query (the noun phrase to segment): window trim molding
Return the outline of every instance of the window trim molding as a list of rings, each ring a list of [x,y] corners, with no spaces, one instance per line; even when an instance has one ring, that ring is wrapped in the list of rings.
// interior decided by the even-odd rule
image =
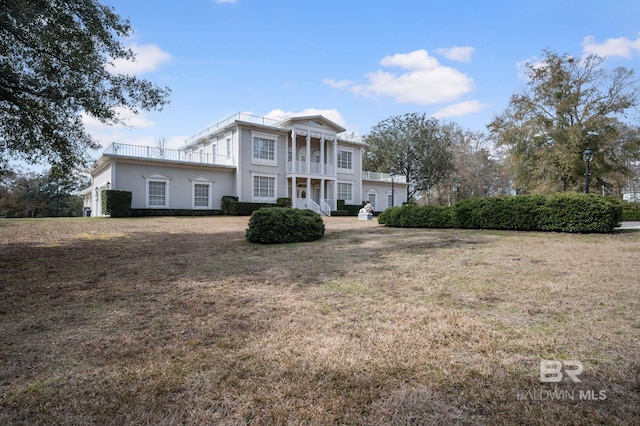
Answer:
[[[351,199],[346,199],[344,200],[346,204],[351,204],[355,201],[353,200],[354,196],[354,192],[355,182],[351,181],[337,181],[336,184],[336,195],[337,199],[343,199],[341,198],[340,198],[339,189],[339,185],[342,184],[346,184],[351,185]]]
[[[251,131],[251,162],[252,164],[273,166],[277,166],[278,150],[278,136],[280,135],[275,134],[267,133],[256,131]],[[254,144],[256,138],[258,138],[273,141],[273,148],[274,160],[264,159],[254,157]]]
[[[260,173],[251,172],[251,196],[252,202],[267,203],[276,203],[278,196],[278,174]],[[255,177],[273,178],[274,186],[274,194],[273,198],[269,197],[255,197]]]
[[[354,174],[355,151],[355,149],[344,147],[339,146],[336,150],[336,169],[338,173]],[[351,153],[351,169],[343,168],[339,167],[339,162],[340,152],[346,152]]]
[[[371,203],[370,199],[368,198],[372,195],[374,195],[374,202],[372,203],[375,210],[376,206],[377,208],[378,200],[378,192],[374,189],[369,189],[367,192],[367,203]]]
[[[169,208],[170,202],[170,182],[172,178],[157,172],[149,174],[142,176],[145,180],[145,208],[150,209],[165,209]],[[149,200],[149,182],[161,182],[165,184],[165,201],[164,205],[150,205]]]
[[[190,178],[192,190],[191,193],[191,201],[193,210],[212,210],[213,183],[216,182],[203,176],[199,176],[195,178]],[[195,191],[196,185],[207,185],[208,189],[208,202],[207,206],[196,206],[195,199]]]

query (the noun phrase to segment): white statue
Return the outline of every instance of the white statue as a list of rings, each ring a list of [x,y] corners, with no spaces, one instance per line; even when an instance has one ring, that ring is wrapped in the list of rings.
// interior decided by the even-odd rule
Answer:
[[[364,207],[360,209],[359,214],[368,214],[373,213],[374,209],[371,203],[367,203]]]

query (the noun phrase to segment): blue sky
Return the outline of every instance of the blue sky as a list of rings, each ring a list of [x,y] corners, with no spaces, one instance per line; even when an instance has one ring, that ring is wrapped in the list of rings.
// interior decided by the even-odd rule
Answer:
[[[430,114],[444,121],[454,121],[471,130],[482,132],[494,116],[506,108],[510,96],[525,87],[521,64],[539,61],[544,49],[580,56],[592,52],[606,58],[605,67],[623,66],[637,70],[640,64],[640,3],[636,0],[439,1],[289,0],[103,0],[121,16],[130,19],[136,31],[125,43],[138,53],[137,63],[116,63],[117,70],[135,74],[172,89],[171,103],[161,112],[143,112],[129,119],[129,127],[105,127],[87,118],[87,129],[105,145],[113,141],[152,146],[162,137],[173,147],[180,147],[188,137],[238,112],[265,115],[323,114],[353,132],[364,135],[377,123],[391,116],[414,112]]]

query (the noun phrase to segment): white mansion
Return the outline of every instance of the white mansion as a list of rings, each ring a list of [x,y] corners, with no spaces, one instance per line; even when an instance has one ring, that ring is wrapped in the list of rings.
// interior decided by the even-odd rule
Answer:
[[[239,113],[222,121],[187,139],[184,147],[178,150],[113,143],[109,145],[90,170],[93,184],[83,192],[85,212],[93,216],[102,216],[100,196],[103,189],[115,189],[132,192],[132,209],[221,209],[221,196],[236,196],[240,202],[275,203],[279,197],[291,197],[293,207],[311,209],[326,216],[336,209],[336,200],[344,200],[346,204],[371,203],[378,212],[392,205],[400,205],[406,201],[406,177],[361,170],[364,144],[355,138],[346,136],[344,128],[322,116],[297,117],[280,120]]]

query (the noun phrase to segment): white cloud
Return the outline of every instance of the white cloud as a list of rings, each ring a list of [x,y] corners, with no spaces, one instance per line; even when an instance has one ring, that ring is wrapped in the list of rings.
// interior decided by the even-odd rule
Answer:
[[[434,104],[454,101],[463,95],[473,90],[473,79],[461,72],[453,68],[441,65],[437,59],[430,56],[426,50],[419,50],[409,53],[400,53],[382,58],[379,64],[385,67],[399,67],[403,72],[389,72],[380,70],[366,74],[368,82],[364,84],[358,84],[343,80],[323,79],[324,83],[333,87],[348,88],[352,93],[366,97],[388,96],[400,103]]]
[[[451,60],[461,62],[470,62],[475,49],[469,46],[455,46],[450,48],[441,48],[436,50],[437,53]]]
[[[273,118],[299,117],[304,116],[308,116],[321,115],[341,126],[346,128],[346,122],[342,116],[340,112],[335,109],[322,109],[308,108],[298,112],[286,112],[280,109],[275,109],[266,114],[266,117]]]
[[[380,65],[388,67],[397,67],[412,70],[419,70],[432,69],[436,68],[440,65],[437,59],[429,56],[428,52],[425,50],[418,50],[404,54],[400,53],[390,56],[386,56],[380,61]]]
[[[151,128],[155,127],[156,123],[148,118],[145,112],[140,112],[136,115],[131,111],[124,108],[116,107],[116,111],[120,120],[122,120],[124,124],[108,125],[103,123],[95,118],[85,114],[81,115],[86,130],[94,139],[104,146],[114,141],[136,145],[140,145],[143,138],[131,139],[130,130],[141,128]],[[155,146],[155,142],[150,144]],[[149,145],[148,140],[145,144]]]
[[[609,57],[618,56],[626,58],[629,58],[636,54],[640,53],[640,37],[635,40],[631,40],[624,37],[608,39],[602,43],[597,43],[594,36],[588,36],[584,38],[582,44],[584,55],[595,54],[604,58]]]
[[[485,108],[486,105],[476,100],[469,101],[465,101],[447,106],[437,111],[433,116],[438,119],[452,117],[458,117],[478,112]]]
[[[119,58],[114,60],[112,70],[117,73],[133,75],[138,75],[157,70],[162,65],[172,60],[172,56],[156,45],[152,44],[143,45],[135,43],[131,43],[129,47],[135,54],[135,61],[130,61]]]
[[[337,89],[341,89],[346,88],[353,85],[354,83],[353,81],[349,80],[336,80],[329,78],[324,78],[322,81],[324,84],[330,87]]]

